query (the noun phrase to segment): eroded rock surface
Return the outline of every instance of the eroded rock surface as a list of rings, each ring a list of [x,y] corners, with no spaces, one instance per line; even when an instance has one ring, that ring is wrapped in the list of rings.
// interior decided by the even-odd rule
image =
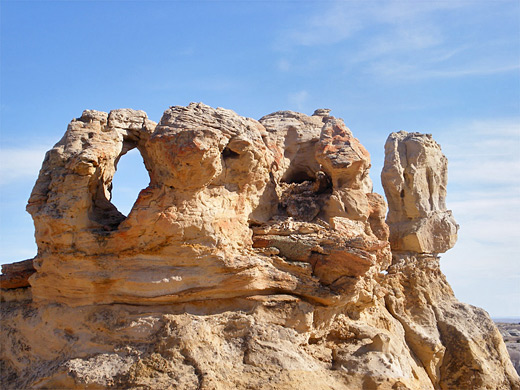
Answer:
[[[385,162],[382,174],[382,181],[389,206],[387,221],[390,228],[390,241],[393,251],[410,251],[418,253],[443,253],[453,247],[456,241],[458,227],[450,211],[446,209],[445,201],[447,180],[447,159],[443,154],[439,145],[435,142],[430,134],[410,133],[400,131],[389,136],[385,145]]]
[[[373,193],[369,174],[370,156],[341,119],[332,117],[328,109],[319,109],[311,116],[288,111],[275,112],[256,121],[227,110],[194,103],[186,107],[170,107],[156,125],[142,111],[123,109],[105,113],[88,110],[70,124],[62,140],[48,152],[27,208],[35,221],[38,255],[31,263],[37,271],[21,285],[5,285],[2,295],[2,388],[254,389],[519,389],[519,382],[500,335],[484,311],[458,302],[440,270],[437,254],[448,250],[455,243],[457,226],[444,205],[447,161],[430,135],[393,133],[387,144],[383,181],[390,206],[387,222],[384,197]],[[120,157],[137,147],[150,176],[150,185],[141,191],[129,215],[124,216],[110,203],[112,179]]]
[[[385,146],[385,163],[382,174],[382,183],[388,200],[389,208],[387,220],[389,227],[393,261],[384,280],[389,292],[385,297],[387,307],[392,314],[403,326],[408,344],[422,364],[435,388],[456,389],[507,388],[504,378],[513,377],[502,339],[491,319],[483,310],[458,302],[440,269],[438,253],[446,252],[455,244],[458,226],[445,204],[447,177],[447,159],[430,134],[408,133],[402,131],[390,134]],[[513,382],[510,387],[518,386],[518,381]],[[504,366],[504,371],[495,369]]]

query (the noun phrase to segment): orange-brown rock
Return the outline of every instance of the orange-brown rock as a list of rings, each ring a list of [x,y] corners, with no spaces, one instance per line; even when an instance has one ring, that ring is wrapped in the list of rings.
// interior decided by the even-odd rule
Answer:
[[[10,289],[21,288],[30,286],[28,279],[35,271],[33,264],[33,259],[23,261],[9,264],[3,264],[1,268],[3,273],[0,276],[0,287],[3,289]]]
[[[105,113],[88,110],[70,124],[63,138],[48,152],[27,208],[35,222],[38,255],[33,262],[36,272],[29,278],[30,288],[13,285],[2,291],[1,382],[5,389],[310,389],[520,389],[520,381],[507,357],[504,344],[485,311],[458,303],[439,269],[437,255],[454,243],[452,220],[448,218],[443,203],[445,191],[445,160],[431,137],[395,135],[385,169],[392,184],[384,184],[390,204],[389,225],[385,222],[386,204],[382,196],[373,193],[369,174],[370,156],[341,119],[332,117],[328,109],[319,109],[311,116],[288,111],[275,112],[257,121],[237,115],[232,111],[194,103],[186,107],[169,107],[157,125],[141,111],[123,109]],[[112,179],[120,158],[137,147],[150,176],[150,184],[142,190],[128,216],[123,216],[111,202]],[[425,182],[430,186],[415,190],[412,184]],[[447,227],[437,221],[447,217]],[[403,190],[405,203],[398,201]]]

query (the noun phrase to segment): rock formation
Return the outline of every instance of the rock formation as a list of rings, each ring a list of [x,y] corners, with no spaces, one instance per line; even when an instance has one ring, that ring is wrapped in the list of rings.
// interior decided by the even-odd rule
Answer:
[[[107,112],[86,111],[70,124],[63,138],[47,154],[27,207],[35,222],[38,256],[25,264],[4,267],[2,282],[2,387],[8,389],[40,388],[45,389],[362,389],[520,389],[520,383],[497,329],[483,310],[458,302],[440,270],[438,255],[454,245],[458,226],[445,206],[447,160],[430,135],[393,133],[387,142],[383,183],[389,204],[387,223],[384,197],[372,192],[369,154],[342,121],[321,108],[311,116],[288,111],[275,112],[256,121],[227,110],[193,103],[186,107],[170,107],[156,125],[143,112],[125,109]],[[150,176],[150,185],[141,191],[129,215],[124,217],[110,201],[112,181],[120,157],[137,147]]]
[[[500,388],[503,384],[504,372],[496,372],[496,367],[503,366],[509,370],[507,375],[511,375],[501,336],[487,314],[481,309],[458,302],[440,269],[438,254],[449,250],[455,243],[458,226],[445,205],[447,174],[447,160],[430,134],[408,133],[402,131],[390,135],[385,146],[385,163],[382,173],[382,181],[389,206],[387,221],[389,226],[393,260],[386,277],[386,285],[389,290],[385,297],[387,309],[402,323],[408,344],[422,364],[435,388],[448,389],[467,389]],[[489,354],[490,349],[501,352]]]
[[[456,241],[458,226],[445,204],[447,177],[447,159],[443,154],[439,145],[435,142],[430,134],[408,133],[402,131],[390,135],[385,146],[385,163],[382,174],[382,180],[389,205],[389,211],[387,219],[391,234],[390,239],[393,251],[411,251],[417,253],[443,253],[453,247]]]

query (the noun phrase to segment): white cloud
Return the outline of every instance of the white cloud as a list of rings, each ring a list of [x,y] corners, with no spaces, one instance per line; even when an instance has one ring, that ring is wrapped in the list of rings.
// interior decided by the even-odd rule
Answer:
[[[437,60],[427,60],[420,64],[406,61],[392,60],[387,60],[379,62],[372,62],[366,71],[377,76],[395,81],[443,78],[456,78],[472,76],[480,76],[498,74],[508,72],[516,71],[520,69],[520,65],[517,63],[504,64],[499,62],[495,63],[476,63],[469,64],[465,63],[461,65],[447,67],[444,69],[436,69],[435,67]]]
[[[305,46],[328,45],[343,41],[348,38],[354,33],[363,28],[364,13],[366,12],[366,7],[360,6],[362,2],[354,1],[349,3],[349,7],[345,7],[345,3],[341,2],[329,3],[325,3],[323,7],[323,12],[316,14],[309,18],[300,26],[285,30],[279,42],[279,46],[283,48],[289,48],[295,46]]]
[[[520,118],[503,118],[457,123],[438,131],[436,138],[449,160],[448,208],[452,209],[455,218],[460,225],[459,239],[454,248],[442,256],[442,267],[460,300],[483,306],[494,316],[519,315],[518,308],[511,302],[520,301],[520,286],[519,263],[517,245],[520,239]],[[506,301],[497,299],[499,293],[507,297]],[[483,282],[486,284],[486,295],[481,292]]]
[[[495,118],[497,119],[483,120],[475,120],[470,123],[468,131],[471,132],[483,135],[489,135],[491,130],[493,138],[500,137],[510,137],[512,136],[516,138],[516,141],[520,141],[520,118]]]
[[[517,50],[518,38],[510,35],[497,40],[490,36],[483,41],[473,32],[465,36],[459,33],[465,28],[459,26],[469,22],[465,20],[470,14],[480,26],[489,10],[485,1],[476,6],[472,2],[456,1],[414,1],[414,2],[402,1],[340,1],[323,3],[312,15],[297,21],[294,25],[283,32],[279,41],[279,48],[293,53],[300,48],[335,46],[329,50],[335,50],[337,58],[343,58],[345,70],[357,70],[386,81],[410,81],[427,79],[450,78],[491,75],[520,70]],[[495,13],[511,13],[506,1],[503,8],[496,8]],[[301,55],[301,62],[306,62],[312,56]],[[459,23],[452,20],[457,14],[461,18]],[[454,36],[454,28],[458,32]]]
[[[48,146],[32,146],[28,148],[4,148],[0,149],[0,184],[4,185],[14,181],[28,180],[35,181],[37,177],[46,153],[49,148]]]
[[[423,26],[406,29],[398,28],[392,34],[379,35],[369,41],[364,48],[354,55],[350,60],[355,63],[370,61],[388,55],[395,55],[399,53],[405,53],[414,50],[418,50],[430,48],[435,46],[442,42],[442,38],[440,33],[437,28]],[[449,58],[448,53],[438,53],[434,56],[438,60],[440,56]]]
[[[329,45],[344,41],[361,31],[379,25],[390,25],[404,32],[408,41],[417,36],[419,40],[427,38],[427,34],[413,34],[409,28],[411,23],[416,23],[416,27],[426,32],[424,20],[427,16],[436,11],[457,8],[467,5],[463,2],[446,2],[424,1],[407,2],[397,1],[376,1],[367,2],[359,0],[357,1],[341,1],[322,3],[319,10],[296,27],[285,30],[280,41],[283,47]],[[435,28],[434,24],[429,27]]]
[[[439,141],[450,160],[449,171],[450,180],[458,184],[462,184],[474,191],[474,187],[480,189],[488,187],[488,192],[493,193],[492,188],[500,187],[502,192],[506,188],[508,193],[501,192],[501,197],[514,193],[519,194],[520,182],[520,118],[502,118],[504,119],[474,121],[470,123],[454,125],[447,129],[443,130],[447,141],[443,142],[443,135]]]

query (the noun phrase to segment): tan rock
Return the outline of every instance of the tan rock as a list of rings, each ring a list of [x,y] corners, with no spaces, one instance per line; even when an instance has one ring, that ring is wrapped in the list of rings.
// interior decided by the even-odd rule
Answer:
[[[408,345],[424,366],[435,389],[516,389],[520,388],[520,382],[507,355],[507,351],[499,332],[487,313],[483,310],[457,301],[439,266],[438,258],[426,255],[421,256],[399,254],[394,256],[394,264],[389,268],[385,283],[389,292],[385,298],[387,307],[392,315],[400,321],[404,329]]]
[[[385,222],[387,207],[387,205],[384,199],[380,194],[374,193],[368,193],[367,198],[369,205],[370,209],[369,220],[368,220],[372,231],[375,236],[381,240],[388,241],[389,237],[389,227]]]
[[[176,306],[147,306],[128,305],[87,306],[75,309],[59,305],[52,305],[34,310],[27,308],[11,309],[3,319],[3,329],[12,334],[2,351],[4,360],[3,378],[11,378],[3,384],[5,389],[36,388],[68,389],[97,388],[202,389],[256,388],[273,389],[330,389],[361,388],[368,382],[372,388],[389,389],[398,384],[409,389],[432,388],[421,366],[415,362],[404,342],[404,335],[400,324],[387,313],[380,312],[380,303],[376,303],[377,314],[369,313],[355,320],[335,310],[326,310],[295,297],[279,294],[272,296],[252,296],[244,300],[199,302]],[[30,347],[30,351],[21,352],[24,345]],[[23,353],[25,361],[16,359]]]
[[[290,112],[278,112],[265,117],[259,122],[239,116],[232,111],[193,103],[186,107],[170,107],[155,128],[142,111],[116,110],[106,114],[87,110],[80,119],[72,121],[65,136],[49,153],[28,205],[28,210],[34,216],[40,253],[34,263],[38,272],[31,279],[34,300],[63,302],[72,305],[119,302],[142,304],[183,302],[197,299],[230,298],[277,290],[301,295],[324,302],[331,302],[337,294],[325,288],[341,277],[362,275],[372,268],[383,269],[391,262],[387,243],[372,245],[379,239],[370,231],[368,198],[361,186],[368,172],[369,156],[341,121],[329,116],[311,116]],[[303,222],[329,221],[336,216],[360,219],[359,241],[342,245],[326,254],[317,252],[304,260],[293,257],[272,242],[267,248],[277,248],[281,255],[275,258],[264,250],[253,252],[250,225],[292,220]],[[138,148],[150,175],[150,185],[142,191],[126,219],[110,202],[111,181],[118,161],[132,147]],[[362,173],[330,162],[324,172],[315,157],[333,161],[324,151],[330,141],[340,153],[355,144],[354,152],[344,152],[346,157],[357,151],[363,151]],[[309,268],[280,266],[292,261],[305,261],[313,266]],[[335,196],[341,197],[341,207],[334,211],[329,205]],[[337,235],[331,232],[330,243],[337,241]],[[308,282],[316,275],[322,283]],[[322,240],[315,236],[313,247]],[[365,248],[357,242],[371,243]],[[337,189],[332,182],[332,177],[337,179]],[[342,180],[352,174],[352,179]]]
[[[389,207],[387,222],[390,228],[390,242],[393,250],[400,251],[411,251],[419,253],[443,253],[452,247],[456,243],[458,226],[445,204],[447,177],[447,159],[443,154],[439,145],[435,142],[430,134],[410,133],[402,131],[398,133],[392,133],[387,139],[385,147],[385,163],[381,177]]]
[[[267,132],[266,140],[270,150],[273,152],[275,160],[273,170],[273,175],[278,182],[291,183],[301,183],[307,180],[313,180],[317,172],[320,171],[320,166],[315,157],[315,150],[324,122],[328,120],[328,117],[314,116],[308,116],[303,114],[290,111],[280,111],[262,117],[259,121],[265,128]]]
[[[390,230],[390,239],[393,255],[393,263],[383,284],[387,286],[389,292],[385,297],[387,308],[403,325],[409,347],[421,362],[435,389],[470,389],[519,388],[519,382],[504,352],[504,346],[496,328],[486,312],[480,309],[458,302],[440,269],[437,254],[447,251],[455,244],[458,226],[445,205],[447,177],[447,160],[440,147],[429,134],[398,132],[390,135],[385,146],[385,164],[382,174],[382,181],[389,204],[388,223]]]

